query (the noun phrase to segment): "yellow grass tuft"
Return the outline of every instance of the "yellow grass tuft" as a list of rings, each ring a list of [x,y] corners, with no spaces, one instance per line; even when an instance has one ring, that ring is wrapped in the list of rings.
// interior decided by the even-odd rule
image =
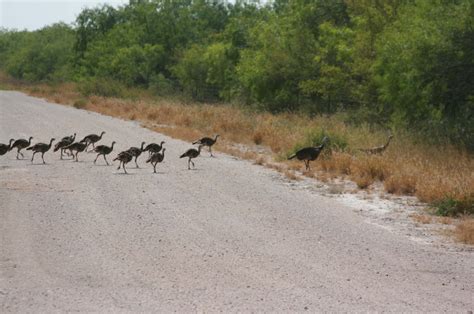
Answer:
[[[470,244],[474,245],[474,219],[470,218],[466,218],[466,219],[462,221],[457,225],[455,230],[454,231],[455,237],[456,235],[457,240],[463,243]]]

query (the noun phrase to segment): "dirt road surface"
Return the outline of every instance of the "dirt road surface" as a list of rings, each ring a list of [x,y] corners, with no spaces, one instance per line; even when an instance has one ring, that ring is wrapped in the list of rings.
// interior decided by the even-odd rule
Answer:
[[[108,160],[112,160],[120,150],[146,142],[166,141],[165,163],[158,165],[158,175],[140,158],[141,169],[135,169],[133,162],[128,165],[129,175],[125,175],[114,166],[106,166],[101,158],[93,165],[94,154],[82,154],[78,163],[59,159],[59,153],[45,155],[46,165],[39,158],[31,165],[31,152],[25,153],[25,160],[16,160],[14,151],[0,157],[0,312],[103,311],[113,312],[162,311],[190,312],[281,311],[301,312],[308,311],[444,311],[465,313],[474,310],[474,255],[473,251],[449,250],[418,242],[367,222],[350,208],[332,199],[304,190],[295,190],[275,180],[273,171],[219,153],[212,159],[207,153],[195,160],[196,170],[188,171],[186,161],[177,157],[192,145],[142,128],[138,124],[47,102],[18,92],[2,91],[0,95],[0,142],[6,143],[11,138],[35,136],[33,142],[48,142],[51,137],[59,138],[77,132],[79,138],[91,133],[107,132],[101,142],[108,145],[114,140],[118,143]]]

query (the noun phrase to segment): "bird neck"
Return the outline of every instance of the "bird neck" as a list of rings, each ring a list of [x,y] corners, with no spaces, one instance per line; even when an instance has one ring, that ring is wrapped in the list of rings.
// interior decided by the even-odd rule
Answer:
[[[76,133],[74,133],[72,139],[72,141],[74,141],[76,137]]]
[[[115,142],[112,142],[111,147],[112,150],[115,144]]]
[[[389,137],[387,142],[384,146],[385,149],[389,144],[391,140],[392,137]]]
[[[140,150],[143,151],[145,142],[142,142]]]
[[[14,142],[14,139],[10,139],[9,146],[10,149],[12,145],[12,142]]]
[[[52,144],[53,143],[54,139],[51,139],[49,145],[50,148]]]

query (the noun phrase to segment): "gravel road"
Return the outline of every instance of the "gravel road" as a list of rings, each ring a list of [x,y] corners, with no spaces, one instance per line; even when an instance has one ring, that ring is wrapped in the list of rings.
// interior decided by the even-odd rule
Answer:
[[[106,166],[101,158],[93,165],[95,154],[82,154],[78,163],[59,159],[59,154],[45,154],[46,165],[41,164],[41,158],[30,164],[31,152],[25,153],[25,160],[16,160],[14,151],[0,157],[0,312],[104,311],[111,312],[161,311],[193,312],[320,311],[444,311],[465,313],[474,310],[474,251],[448,250],[422,243],[367,222],[350,208],[339,202],[310,191],[292,189],[278,181],[271,170],[219,153],[212,159],[207,153],[195,160],[196,170],[188,171],[186,160],[177,158],[191,145],[142,128],[134,123],[47,102],[18,92],[0,91],[0,142],[6,143],[11,138],[34,136],[33,142],[48,142],[51,137],[59,138],[77,132],[79,138],[91,133],[107,132],[101,142],[108,145],[114,140],[118,143],[108,159],[112,160],[120,150],[146,142],[166,140],[165,162],[157,167],[158,175],[140,158],[141,169],[135,169],[133,162],[128,165],[129,176],[114,166]]]

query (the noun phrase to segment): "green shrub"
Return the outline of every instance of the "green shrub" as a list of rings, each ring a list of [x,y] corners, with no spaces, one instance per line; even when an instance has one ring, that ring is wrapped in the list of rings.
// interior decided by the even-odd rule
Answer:
[[[442,216],[458,216],[466,214],[474,214],[474,199],[468,199],[461,200],[455,199],[451,197],[448,197],[444,199],[433,204],[435,208],[435,214]]]
[[[79,91],[85,96],[95,95],[99,96],[110,97],[119,97],[123,96],[123,86],[119,82],[106,78],[93,77],[95,78],[89,78],[83,81],[79,85]]]

